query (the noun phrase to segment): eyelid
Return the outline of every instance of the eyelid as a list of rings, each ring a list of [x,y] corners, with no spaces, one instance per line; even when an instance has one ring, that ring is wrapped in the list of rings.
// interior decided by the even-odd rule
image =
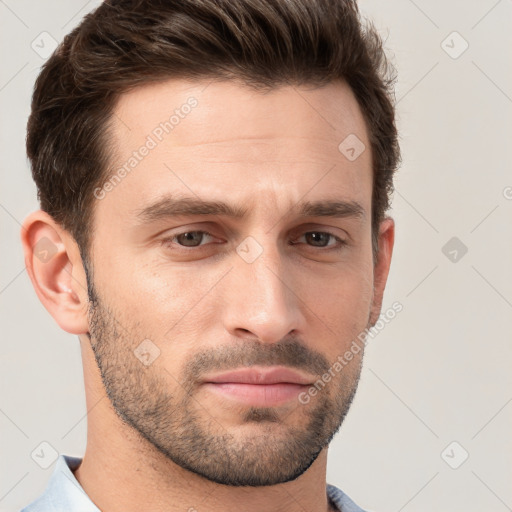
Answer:
[[[161,239],[161,245],[168,245],[171,243],[177,246],[179,250],[183,249],[184,250],[189,250],[196,249],[210,244],[201,244],[197,246],[193,246],[189,247],[174,243],[174,240],[179,236],[188,233],[192,233],[197,232],[215,238],[213,234],[203,229],[188,229],[165,237]]]
[[[319,233],[326,234],[330,236],[335,239],[337,243],[332,246],[326,246],[324,247],[305,244],[308,248],[313,249],[317,249],[321,251],[338,250],[342,248],[347,245],[348,245],[348,241],[329,231],[325,231],[317,229],[310,229],[300,234],[299,239],[309,233]],[[296,243],[292,241],[291,245],[295,245]]]
[[[165,237],[166,238],[161,239],[161,245],[174,245],[177,251],[181,251],[190,252],[190,251],[211,245],[213,243],[207,243],[194,246],[184,246],[174,242],[177,237],[186,233],[197,232],[215,238],[213,234],[204,229],[199,229],[189,228]],[[302,230],[298,238],[301,238],[309,233],[319,233],[326,234],[335,239],[337,243],[332,246],[324,246],[326,247],[310,245],[306,243],[302,244],[311,249],[317,249],[320,251],[327,252],[331,250],[339,250],[348,245],[348,241],[340,237],[333,232],[322,229],[308,228],[310,229]],[[291,245],[298,245],[295,240],[288,243]],[[212,242],[217,244],[219,242]]]

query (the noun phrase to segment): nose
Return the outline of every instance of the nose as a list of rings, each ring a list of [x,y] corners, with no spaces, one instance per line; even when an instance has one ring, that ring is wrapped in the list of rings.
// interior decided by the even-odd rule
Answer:
[[[294,292],[293,272],[287,266],[274,241],[274,247],[270,248],[270,243],[260,244],[262,252],[254,261],[245,257],[243,250],[233,256],[234,267],[229,274],[229,282],[225,283],[227,287],[226,298],[223,310],[225,327],[231,335],[239,338],[259,340],[264,343],[275,343],[288,336],[295,335],[302,329],[303,317],[301,311],[301,300]],[[256,250],[253,240],[250,251]]]

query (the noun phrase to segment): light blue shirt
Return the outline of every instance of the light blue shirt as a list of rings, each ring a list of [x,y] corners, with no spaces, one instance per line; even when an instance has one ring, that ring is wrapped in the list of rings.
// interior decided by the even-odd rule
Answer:
[[[101,512],[100,510],[87,495],[75,477],[73,472],[80,464],[83,459],[70,456],[60,455],[57,461],[53,472],[45,490],[42,495],[20,512]],[[366,512],[355,504],[346,494],[336,487],[327,483],[327,496],[340,512]]]

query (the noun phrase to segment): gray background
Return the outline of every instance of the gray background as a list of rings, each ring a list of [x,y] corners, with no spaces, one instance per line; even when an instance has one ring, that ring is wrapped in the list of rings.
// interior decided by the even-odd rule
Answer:
[[[405,308],[368,345],[362,378],[353,408],[331,446],[328,467],[328,481],[342,488],[362,507],[381,512],[418,511],[512,511],[512,403],[512,335],[512,194],[511,149],[512,75],[510,66],[512,43],[512,2],[508,0],[457,1],[365,0],[359,5],[381,31],[400,75],[396,91],[403,164],[397,176],[392,213],[397,225],[397,237],[383,310],[398,300]],[[24,149],[25,128],[33,84],[53,38],[58,42],[99,2],[0,0],[0,75],[1,133],[0,234],[2,242],[0,273],[1,334],[0,458],[1,462],[0,511],[15,511],[41,493],[54,466],[42,470],[30,456],[45,441],[60,453],[82,456],[86,439],[86,410],[78,339],[60,330],[36,297],[25,269],[19,239],[20,221],[37,206],[35,186],[31,180]]]

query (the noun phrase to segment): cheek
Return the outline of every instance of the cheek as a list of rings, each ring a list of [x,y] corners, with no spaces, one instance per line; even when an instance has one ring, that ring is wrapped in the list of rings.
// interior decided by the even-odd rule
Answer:
[[[312,333],[313,339],[317,339],[317,346],[323,346],[322,350],[330,362],[336,361],[338,357],[349,351],[354,341],[360,345],[358,338],[367,328],[371,308],[373,285],[373,267],[371,265],[352,271],[340,272],[337,276],[323,282],[323,286],[309,292],[306,303],[314,313],[310,321],[317,326],[312,329],[318,334]],[[359,365],[357,361],[362,357],[363,351],[356,348],[357,354],[349,354],[353,361],[349,367],[356,372]],[[330,329],[318,329],[320,321]],[[327,333],[329,341],[318,333]]]
[[[323,275],[318,273],[314,276],[308,274],[307,279],[302,280],[300,296],[309,307],[319,316],[335,326],[345,325],[351,321],[356,325],[366,324],[373,293],[373,269],[372,264],[343,265],[337,270],[331,270]]]
[[[220,281],[227,270],[224,265],[207,265],[203,268],[197,267],[164,264],[159,256],[139,261],[137,256],[118,254],[117,258],[111,258],[102,265],[98,279],[103,285],[100,290],[101,294],[120,316],[120,320],[128,327],[137,325],[137,330],[143,333],[145,337],[168,344],[179,335],[181,343],[192,343],[201,325],[213,325],[222,318],[219,310],[224,302],[232,303],[234,292],[225,289]],[[285,277],[297,299],[294,307],[301,309],[313,327],[320,321],[327,325],[333,333],[339,333],[335,342],[339,344],[339,338],[347,339],[365,328],[371,303],[373,286],[373,270],[370,247],[362,246],[352,251],[343,262],[335,266],[316,264],[297,266],[291,263]]]
[[[107,262],[94,277],[98,285],[98,292],[105,303],[115,314],[116,318],[126,331],[135,332],[164,346],[178,334],[182,334],[190,325],[190,313],[200,308],[201,299],[211,286],[203,279],[196,279],[193,273],[178,269],[162,268],[162,266],[152,262],[139,262],[134,258],[131,262],[125,261]]]

